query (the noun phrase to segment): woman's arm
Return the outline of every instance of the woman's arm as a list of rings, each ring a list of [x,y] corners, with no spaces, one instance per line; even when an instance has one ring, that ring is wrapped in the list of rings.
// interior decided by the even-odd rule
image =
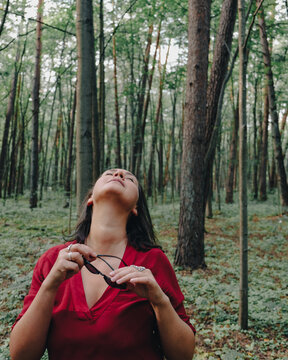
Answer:
[[[84,264],[82,255],[91,261],[95,259],[96,255],[90,248],[85,245],[77,244],[73,244],[70,256],[67,248],[61,249],[56,261],[48,275],[41,285],[36,295],[31,304],[23,316],[16,324],[11,332],[10,343],[10,354],[12,360],[36,360],[40,359],[45,350],[46,346],[47,336],[50,324],[55,298],[59,287],[63,281],[69,278],[78,272]]]
[[[45,279],[38,292],[30,306],[23,316],[14,327],[11,333],[10,340],[10,353],[12,360],[32,360],[40,359],[44,352],[46,347],[46,340],[51,318],[55,297],[57,292],[57,288],[50,288]]]
[[[168,360],[191,360],[193,357],[195,345],[195,339],[194,334],[190,327],[179,317],[172,305],[168,297],[166,295],[163,298],[163,302],[159,302],[158,304],[151,304],[154,310],[156,316],[158,328],[164,353]]]
[[[167,295],[166,295],[158,284],[152,273],[148,268],[143,271],[137,271],[134,267],[130,266],[131,267],[120,268],[110,273],[112,282],[113,280],[120,284],[123,283],[127,283],[127,287],[142,297],[147,298],[150,302],[154,310],[161,339],[161,343],[165,356],[169,360],[191,360],[193,357],[195,345],[195,340],[193,331],[179,316],[173,307]]]

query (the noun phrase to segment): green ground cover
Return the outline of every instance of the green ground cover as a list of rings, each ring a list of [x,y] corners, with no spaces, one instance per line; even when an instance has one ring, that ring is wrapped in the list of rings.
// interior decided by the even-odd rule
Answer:
[[[186,307],[197,330],[197,350],[194,359],[216,360],[259,359],[288,359],[288,239],[288,216],[279,216],[278,200],[271,198],[267,203],[251,202],[249,206],[249,329],[241,332],[237,324],[239,288],[239,275],[238,204],[222,205],[222,210],[217,212],[212,219],[207,219],[206,226],[207,233],[205,242],[207,270],[200,270],[190,273],[179,268],[175,269],[186,300]],[[28,290],[34,265],[39,256],[48,248],[63,241],[63,232],[68,233],[70,220],[73,227],[76,220],[75,211],[64,210],[62,194],[51,193],[45,195],[41,208],[30,211],[28,198],[22,198],[17,201],[10,199],[0,205],[0,360],[9,359],[8,347],[10,327],[21,308],[23,299]],[[160,242],[172,262],[177,239],[178,206],[174,204],[154,205],[151,211]]]

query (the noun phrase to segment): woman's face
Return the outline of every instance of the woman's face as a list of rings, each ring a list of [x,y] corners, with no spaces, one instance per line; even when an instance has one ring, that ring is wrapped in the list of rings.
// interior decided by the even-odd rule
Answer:
[[[136,177],[130,172],[126,170],[122,169],[111,169],[104,172],[97,181],[94,186],[92,195],[93,203],[104,199],[117,199],[118,204],[123,204],[124,208],[128,210],[133,211],[136,215],[136,206],[138,199],[139,195],[138,190],[138,181]]]

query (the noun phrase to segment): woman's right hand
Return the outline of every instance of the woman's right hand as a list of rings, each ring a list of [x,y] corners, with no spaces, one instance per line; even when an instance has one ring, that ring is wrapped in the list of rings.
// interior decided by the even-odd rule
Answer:
[[[49,288],[54,289],[58,288],[64,280],[68,279],[80,271],[84,264],[83,255],[88,261],[92,261],[96,259],[97,255],[91,248],[83,244],[73,243],[67,247],[59,251],[57,259],[48,275],[44,281],[45,285]]]

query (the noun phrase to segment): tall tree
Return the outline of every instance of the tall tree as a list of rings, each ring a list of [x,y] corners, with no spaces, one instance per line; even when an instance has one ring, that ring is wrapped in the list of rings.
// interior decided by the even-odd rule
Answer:
[[[245,29],[246,25],[245,12],[245,0],[238,0],[239,37],[239,88],[239,193],[240,215],[240,227],[239,231],[240,243],[240,291],[239,314],[239,322],[241,329],[247,329],[248,325],[248,228],[247,205],[247,130],[246,107],[246,85],[247,63],[247,49],[245,39]]]
[[[209,187],[213,183],[209,180],[212,178],[213,164],[215,156],[218,133],[219,133],[220,121],[217,123],[216,119],[221,119],[221,112],[223,99],[221,99],[221,92],[224,96],[224,90],[227,83],[226,75],[230,57],[230,53],[237,10],[237,0],[224,0],[222,5],[220,18],[214,51],[209,83],[207,91],[207,106],[206,129],[205,138],[206,146],[205,169],[205,194],[203,208],[204,210],[208,195],[212,193]]]
[[[40,90],[40,79],[41,63],[42,41],[42,20],[43,12],[44,0],[39,0],[38,5],[37,19],[36,32],[36,54],[34,75],[32,96],[33,110],[32,125],[31,148],[31,163],[30,186],[30,208],[34,208],[37,207],[38,198],[37,194],[38,184],[39,167],[38,158],[39,160],[38,151],[38,143],[39,121]]]
[[[272,69],[270,52],[267,37],[266,27],[264,15],[264,11],[263,6],[258,16],[259,22],[260,39],[262,47],[263,58],[268,85],[268,90],[269,104],[270,114],[272,121],[272,126],[273,144],[275,160],[276,160],[278,181],[280,188],[283,211],[286,212],[288,211],[288,190],[287,177],[284,165],[282,149],[281,144],[281,136],[279,128],[279,121],[278,117],[276,97],[275,92],[274,81]],[[260,0],[257,0],[257,4],[261,3]]]
[[[3,32],[4,26],[8,12],[9,6],[10,4],[10,0],[7,0],[3,16],[0,26],[0,37],[2,33]]]
[[[210,15],[210,10],[211,4],[210,0],[189,0],[188,4],[189,6],[188,12],[189,16],[188,31],[188,54],[187,77],[185,112],[185,117],[183,133],[183,149],[181,175],[181,200],[179,221],[178,242],[175,257],[175,264],[193,269],[206,267],[204,256],[204,212],[203,208],[204,198],[204,179],[205,171],[204,167],[205,149],[205,130],[207,87],[207,78],[209,43]]]
[[[228,203],[233,203],[233,186],[234,182],[235,172],[237,157],[238,133],[239,127],[239,101],[237,101],[237,105],[235,109],[234,102],[233,103],[233,129],[231,141],[230,146],[228,171],[226,183],[226,195],[225,202]]]
[[[132,170],[138,177],[140,174],[140,169],[142,146],[142,119],[144,104],[145,95],[146,87],[148,79],[148,74],[150,53],[152,40],[153,27],[153,23],[151,23],[148,30],[147,43],[144,56],[143,63],[143,69],[139,88],[138,99],[137,117],[136,122],[135,128],[133,136],[132,162]]]
[[[93,155],[92,142],[92,125],[93,103],[93,80],[95,77],[91,76],[95,64],[94,43],[93,14],[93,9],[92,0],[83,1],[77,0],[76,4],[77,18],[76,30],[77,32],[77,53],[78,61],[77,84],[77,97],[76,104],[77,108],[76,117],[76,161],[77,183],[77,205],[78,211],[88,189],[92,186],[93,179],[92,166]]]
[[[104,27],[104,4],[103,0],[100,0],[99,13],[100,26],[99,33],[99,53],[100,51],[99,60],[99,102],[98,104],[99,108],[98,112],[99,116],[99,124],[100,146],[100,172],[104,171],[104,154],[105,142],[105,67],[104,63],[105,59],[105,50]]]
[[[266,201],[267,199],[267,172],[268,150],[268,136],[269,114],[269,106],[268,91],[268,87],[267,80],[265,85],[264,92],[264,107],[262,127],[262,131],[261,152],[261,156],[259,172],[259,180],[260,200],[262,201]]]
[[[113,16],[113,37],[112,35],[113,52],[114,80],[114,84],[115,106],[115,114],[116,136],[116,166],[120,168],[122,167],[121,154],[121,148],[120,127],[120,120],[119,107],[118,92],[118,88],[117,67],[117,62],[116,47],[115,20]],[[113,13],[115,13],[114,1],[112,1],[113,7]]]

